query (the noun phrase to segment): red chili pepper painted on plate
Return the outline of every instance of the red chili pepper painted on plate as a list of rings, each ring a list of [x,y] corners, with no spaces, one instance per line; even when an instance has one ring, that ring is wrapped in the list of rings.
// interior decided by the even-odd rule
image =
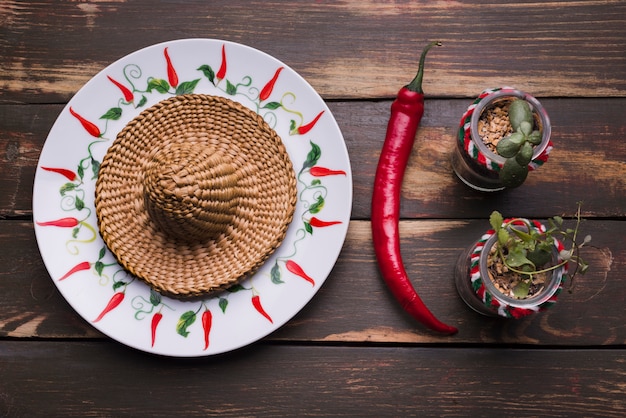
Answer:
[[[153,315],[151,322],[151,345],[153,348],[155,343],[156,337],[156,332],[158,325],[161,320],[163,316],[160,312],[158,312]]]
[[[325,111],[321,111],[312,121],[306,124],[299,127],[294,132],[300,135],[303,135],[309,132],[315,125],[321,117]]]
[[[286,267],[288,271],[303,278],[314,286],[316,284],[315,283],[314,279],[307,275],[301,267],[301,266],[291,260],[287,260],[286,263]]]
[[[77,272],[81,271],[88,270],[91,268],[91,264],[89,262],[85,261],[85,262],[80,263],[75,266],[66,273],[61,277],[57,280],[60,281],[64,280],[72,275]]]
[[[319,219],[315,217],[312,217],[309,222],[310,225],[314,227],[326,227],[343,223],[340,221],[324,221]]]
[[[76,218],[72,217],[65,217],[67,218],[56,219],[58,220],[39,222],[35,222],[40,226],[46,226],[67,227],[73,227],[78,226],[79,222]]]
[[[316,177],[321,177],[333,175],[346,175],[346,172],[342,170],[333,170],[325,167],[315,166],[310,168],[310,174]]]
[[[252,303],[256,310],[268,320],[272,323],[273,323],[273,321],[269,314],[265,311],[261,303],[259,294],[252,297]]]
[[[72,115],[78,120],[86,131],[91,135],[97,138],[101,136],[101,133],[99,128],[93,123],[84,118],[70,107],[69,110]]]
[[[116,292],[109,301],[105,308],[103,310],[93,322],[93,323],[97,323],[98,322],[108,313],[120,305],[120,304],[123,300],[125,296],[125,292]]]
[[[172,87],[177,87],[179,80],[178,82],[178,77],[176,72],[173,66],[170,58],[168,53],[168,49],[167,46],[164,50],[164,55],[166,60],[167,68],[167,75],[169,83]]]
[[[208,349],[209,345],[209,336],[212,325],[212,315],[211,311],[207,309],[203,314],[201,319],[204,335],[204,344],[205,342],[204,350]]]
[[[283,70],[283,67],[279,67],[272,78],[263,88],[260,93],[260,101],[263,101],[267,99],[271,94],[273,90],[275,84],[281,71]]]
[[[71,181],[75,180],[77,175],[72,171],[67,169],[61,168],[45,167],[41,167],[42,169],[50,172],[54,172],[60,174],[64,176],[69,180]]]
[[[222,59],[220,67],[216,75],[217,80],[219,81],[225,78],[226,73],[227,69],[227,63],[226,58],[225,45],[222,45],[221,53],[221,57]]]
[[[134,98],[133,94],[128,88],[111,77],[107,75],[107,78],[115,85],[119,88],[123,95],[125,100],[129,103],[133,102]]]
[[[387,127],[386,135],[376,171],[372,199],[371,225],[373,241],[380,272],[390,291],[406,312],[430,329],[447,334],[453,334],[457,332],[456,328],[443,323],[434,316],[419,297],[409,278],[404,266],[400,249],[399,225],[400,193],[404,173],[424,110],[424,96],[422,85],[424,62],[427,51],[439,42],[435,42],[428,45],[422,53],[417,74],[411,83],[401,89],[391,106],[391,114]]]

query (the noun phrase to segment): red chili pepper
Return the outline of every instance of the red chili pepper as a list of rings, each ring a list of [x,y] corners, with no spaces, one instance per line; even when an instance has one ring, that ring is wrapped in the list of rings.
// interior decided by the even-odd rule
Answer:
[[[57,173],[62,175],[66,177],[68,180],[72,181],[76,179],[76,173],[70,170],[61,168],[41,167],[44,170]]]
[[[41,222],[35,222],[40,226],[47,226],[68,227],[73,227],[78,226],[79,222],[76,218],[70,217],[65,217],[67,218],[62,218],[57,220]]]
[[[221,54],[222,60],[221,65],[216,75],[217,80],[219,81],[223,79],[225,77],[227,68],[226,56],[225,49],[225,45],[222,45]]]
[[[264,101],[265,100],[270,96],[276,82],[280,73],[283,69],[283,67],[279,67],[276,71],[273,77],[263,88],[260,93],[260,101]]]
[[[324,221],[319,219],[315,217],[312,217],[309,222],[310,225],[314,227],[326,227],[343,223],[340,221]]]
[[[97,138],[100,137],[101,133],[99,128],[93,123],[87,120],[77,113],[70,106],[69,110],[72,115],[78,120],[86,131],[91,135]]]
[[[61,281],[67,278],[73,274],[80,271],[88,270],[91,268],[91,264],[89,262],[85,261],[76,265],[76,266],[71,269],[61,277],[57,281]]]
[[[121,292],[116,292],[112,297],[104,309],[93,322],[94,323],[98,322],[108,313],[115,308],[120,305],[120,304],[123,300],[125,296],[125,293]]]
[[[256,295],[252,297],[252,303],[256,310],[267,319],[272,323],[274,323],[272,319],[269,315],[264,309],[261,304],[260,297],[259,295]]]
[[[209,334],[211,329],[212,323],[212,315],[211,311],[207,309],[203,314],[201,320],[204,333],[204,341],[205,345],[204,350],[206,350],[209,346]]]
[[[107,75],[107,78],[115,85],[120,89],[124,96],[125,100],[129,103],[133,102],[134,98],[133,94],[128,88],[111,77]]]
[[[346,172],[342,170],[334,170],[326,168],[326,167],[315,166],[310,168],[310,174],[316,177],[320,177],[332,175],[346,175]]]
[[[321,117],[324,112],[325,111],[321,111],[312,121],[307,124],[301,126],[296,129],[294,133],[296,133],[300,135],[303,135],[307,133],[311,130]]]
[[[301,266],[291,260],[287,260],[286,262],[286,266],[287,270],[303,278],[314,286],[316,284],[315,283],[314,279],[307,275],[301,267]]]
[[[432,330],[448,334],[456,333],[457,329],[441,322],[431,313],[416,292],[405,270],[400,249],[399,226],[400,190],[407,163],[424,110],[424,94],[422,88],[424,62],[427,51],[440,42],[433,42],[424,49],[421,55],[417,74],[411,83],[401,89],[391,106],[391,115],[387,128],[386,136],[379,160],[375,178],[372,200],[371,222],[374,246],[380,270],[385,281],[391,292],[405,310],[416,319]]]
[[[151,322],[151,346],[153,347],[155,343],[157,327],[163,316],[160,312],[158,312],[153,315]]]
[[[167,46],[164,50],[164,55],[166,60],[167,66],[167,74],[169,83],[172,87],[176,87],[178,84],[178,77],[176,72],[173,66],[168,53]]]

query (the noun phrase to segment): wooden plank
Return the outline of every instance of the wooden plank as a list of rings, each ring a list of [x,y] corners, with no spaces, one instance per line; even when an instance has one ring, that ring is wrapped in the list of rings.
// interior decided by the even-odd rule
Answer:
[[[548,163],[535,173],[531,173],[526,183],[520,188],[502,193],[487,194],[475,192],[456,179],[450,164],[450,154],[455,145],[456,130],[462,114],[472,100],[427,100],[425,113],[404,180],[403,191],[402,218],[486,218],[494,208],[511,215],[545,218],[557,214],[572,214],[578,201],[585,200],[584,211],[587,217],[622,217],[626,215],[626,143],[623,139],[626,123],[623,117],[626,99],[615,99],[551,99],[541,100],[552,118],[554,150]],[[0,172],[0,216],[28,216],[31,212],[32,185],[36,164],[49,130],[62,109],[60,105],[0,105],[0,152],[3,157]],[[354,192],[353,219],[369,219],[373,179],[389,116],[389,101],[377,102],[330,102],[330,107],[342,130],[352,162]]]
[[[541,96],[566,97],[598,96],[613,97],[626,95],[626,4],[619,0],[527,2],[385,2],[354,0],[342,2],[284,2],[275,8],[262,1],[213,1],[209,7],[204,1],[188,1],[175,8],[168,3],[157,3],[147,0],[127,2],[96,2],[54,1],[27,2],[7,0],[0,11],[0,55],[2,59],[0,75],[0,102],[45,103],[67,101],[84,83],[109,64],[129,53],[149,45],[172,39],[200,37],[231,40],[252,46],[279,58],[300,73],[326,98],[389,98],[413,77],[421,49],[428,41],[441,40],[445,45],[429,56],[425,89],[433,96],[471,97],[486,87],[513,85]]]
[[[572,346],[605,345],[622,345],[626,343],[626,311],[610,307],[623,307],[624,289],[620,279],[626,265],[626,223],[617,221],[586,221],[582,232],[592,234],[594,247],[587,248],[583,255],[593,268],[584,276],[577,276],[572,293],[563,292],[557,305],[547,312],[518,322],[485,318],[468,309],[457,295],[452,278],[457,256],[488,228],[487,221],[443,221],[405,221],[401,222],[402,248],[408,273],[426,304],[442,320],[459,327],[460,333],[453,337],[443,337],[428,331],[405,314],[383,284],[376,265],[371,240],[370,223],[363,221],[351,221],[346,244],[330,276],[312,301],[294,318],[271,336],[270,340],[295,341],[409,343],[454,343],[564,345]],[[0,221],[0,307],[0,337],[23,338],[90,338],[102,336],[75,313],[63,299],[52,282],[40,258],[30,222]]]
[[[3,376],[0,386],[0,415],[7,416],[213,416],[464,416],[546,416],[622,417],[626,413],[624,364],[626,357],[624,350],[495,350],[476,348],[286,346],[262,344],[232,354],[206,359],[177,360],[144,355],[112,343],[82,342],[53,343],[0,341],[0,366]]]

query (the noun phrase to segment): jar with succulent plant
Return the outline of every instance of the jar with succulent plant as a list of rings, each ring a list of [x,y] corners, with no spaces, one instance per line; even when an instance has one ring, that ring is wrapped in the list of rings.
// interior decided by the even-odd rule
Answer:
[[[519,318],[546,309],[554,304],[568,274],[568,266],[574,265],[570,278],[579,273],[584,274],[589,266],[580,256],[579,250],[591,240],[589,234],[580,241],[579,230],[581,221],[580,204],[576,216],[576,224],[574,228],[565,228],[563,218],[558,216],[548,219],[548,227],[538,221],[521,218],[504,219],[498,211],[491,212],[490,221],[491,228],[459,257],[455,273],[455,281],[459,294],[466,304],[478,312],[490,316],[501,316],[509,318]]]
[[[475,189],[483,191],[494,191],[517,187],[523,184],[530,172],[545,163],[552,148],[551,137],[551,123],[546,111],[536,98],[515,88],[504,87],[486,90],[472,103],[462,117],[455,149],[452,156],[452,165],[455,173],[464,183]]]

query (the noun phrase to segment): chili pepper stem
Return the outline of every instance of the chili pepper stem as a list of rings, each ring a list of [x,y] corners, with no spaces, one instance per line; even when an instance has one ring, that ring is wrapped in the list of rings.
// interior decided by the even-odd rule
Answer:
[[[418,93],[423,94],[422,85],[424,67],[426,55],[429,50],[434,46],[440,46],[443,44],[439,41],[434,41],[427,45],[422,52],[420,59],[417,73],[413,80],[405,87],[409,90]]]

